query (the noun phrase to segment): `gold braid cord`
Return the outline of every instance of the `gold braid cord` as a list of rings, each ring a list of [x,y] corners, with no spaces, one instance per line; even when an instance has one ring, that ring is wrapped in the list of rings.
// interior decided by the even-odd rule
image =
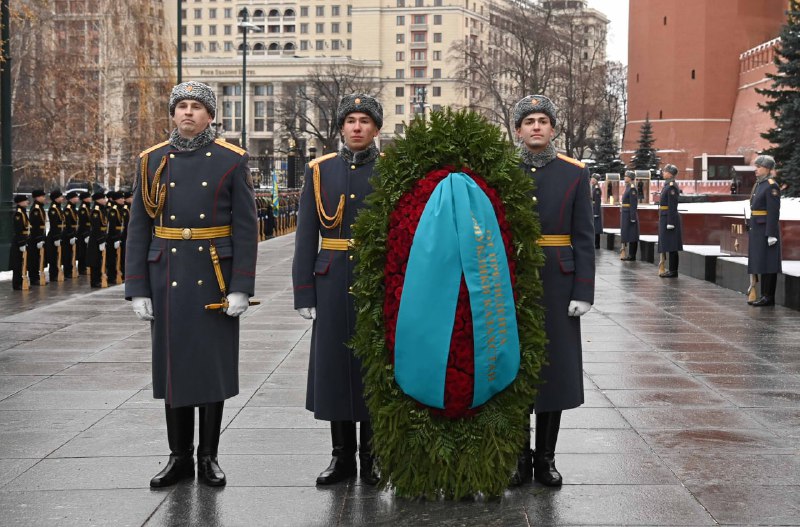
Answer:
[[[335,214],[332,217],[326,214],[322,201],[320,189],[321,188],[320,177],[320,171],[319,164],[313,165],[313,181],[316,204],[318,214],[321,225],[327,229],[334,229],[341,224],[343,217],[345,202],[345,195],[341,194]]]
[[[149,155],[145,154],[142,158],[141,173],[141,182],[142,196],[145,209],[148,215],[154,219],[161,214],[165,203],[166,185],[159,185],[161,174],[166,164],[167,156],[163,156],[154,176],[151,189],[148,183],[148,163]]]

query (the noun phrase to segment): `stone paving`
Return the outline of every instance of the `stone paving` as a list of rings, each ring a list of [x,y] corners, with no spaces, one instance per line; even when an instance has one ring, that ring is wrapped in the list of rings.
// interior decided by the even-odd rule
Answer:
[[[227,402],[219,459],[228,476],[228,487],[214,490],[189,481],[167,490],[150,490],[148,482],[166,460],[167,448],[162,402],[150,397],[149,327],[135,318],[120,286],[92,292],[83,284],[53,285],[24,294],[4,290],[0,296],[0,520],[3,526],[222,525],[464,525],[487,526],[579,525],[800,525],[800,312],[780,307],[758,309],[747,306],[743,295],[692,278],[658,279],[651,264],[620,262],[615,252],[599,251],[596,307],[583,319],[586,405],[564,414],[556,461],[566,481],[558,491],[535,484],[509,491],[498,501],[427,502],[401,499],[354,482],[329,488],[314,488],[315,475],[328,464],[330,447],[326,422],[317,422],[303,409],[310,325],[293,312],[290,273],[293,235],[261,243],[256,292],[263,305],[248,310],[242,324],[241,394]]]

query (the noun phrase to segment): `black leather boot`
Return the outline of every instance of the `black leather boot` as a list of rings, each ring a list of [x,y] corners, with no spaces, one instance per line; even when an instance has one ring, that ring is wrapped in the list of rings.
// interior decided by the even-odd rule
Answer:
[[[524,442],[518,458],[516,470],[512,476],[509,485],[513,487],[520,486],[531,482],[533,478],[532,451],[530,448],[530,418],[529,415],[524,429],[526,438]],[[533,410],[531,409],[529,413]]]
[[[368,485],[376,485],[380,480],[380,472],[372,452],[372,443],[373,434],[370,421],[361,421],[359,426],[360,430],[359,458],[360,470],[360,477],[361,481]]]
[[[544,485],[551,487],[561,487],[563,478],[556,468],[554,459],[557,439],[560,425],[561,411],[536,413],[535,448],[533,455],[533,463],[534,479]]]
[[[217,459],[224,405],[224,401],[199,406],[199,443],[197,452],[198,458],[198,478],[203,484],[214,487],[226,485],[226,477],[219,465]]]
[[[194,478],[193,438],[194,432],[194,406],[174,408],[165,405],[168,441],[171,453],[167,464],[164,469],[151,479],[150,486],[156,488],[171,486],[183,479]]]
[[[357,467],[355,457],[357,447],[356,438],[355,422],[351,421],[331,421],[332,448],[332,459],[329,467],[318,476],[316,482],[317,485],[327,485],[334,484],[349,478],[354,477],[357,473]]]

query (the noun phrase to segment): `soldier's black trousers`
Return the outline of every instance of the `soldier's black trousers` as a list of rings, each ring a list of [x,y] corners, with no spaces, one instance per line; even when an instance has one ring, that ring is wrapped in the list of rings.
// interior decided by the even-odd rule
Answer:
[[[628,251],[628,256],[633,259],[635,259],[637,254],[638,248],[638,242],[630,242],[628,245],[629,250]]]
[[[669,258],[668,270],[671,272],[677,272],[679,264],[679,255],[678,251],[668,252]]]
[[[777,282],[777,273],[769,273],[760,275],[761,289],[761,293],[762,297],[774,298],[776,290]]]

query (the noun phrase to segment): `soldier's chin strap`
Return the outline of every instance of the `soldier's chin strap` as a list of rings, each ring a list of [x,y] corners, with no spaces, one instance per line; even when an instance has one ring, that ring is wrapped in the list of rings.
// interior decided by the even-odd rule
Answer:
[[[223,311],[228,308],[229,304],[227,298],[227,291],[223,276],[217,251],[213,242],[211,242],[209,250],[214,270],[218,283],[221,294],[221,301],[218,303],[214,303],[205,305],[205,310],[218,310]],[[260,305],[260,301],[254,300],[249,300],[249,306]]]

